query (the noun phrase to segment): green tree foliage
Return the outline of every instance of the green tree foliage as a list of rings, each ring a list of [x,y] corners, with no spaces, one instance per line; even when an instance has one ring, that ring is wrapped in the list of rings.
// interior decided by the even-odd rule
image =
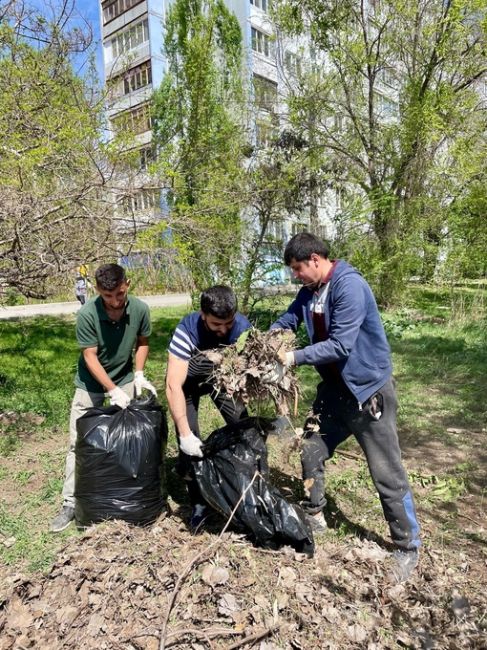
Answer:
[[[28,9],[24,3],[11,2],[2,5],[3,20],[0,27],[0,296],[12,289],[28,297],[43,298],[48,294],[53,281],[64,276],[80,263],[115,257],[117,252],[113,224],[113,203],[117,189],[114,179],[115,163],[120,157],[115,139],[109,144],[101,142],[103,123],[103,97],[95,95],[89,82],[74,75],[70,59],[73,53],[87,46],[86,36],[76,26],[70,30],[70,11],[66,2],[58,11],[52,23],[35,9]]]
[[[467,244],[469,227],[457,229],[465,215],[465,200],[469,206],[469,219],[475,221],[480,205],[468,180],[483,172],[479,168],[466,170],[461,180],[455,170],[455,162],[465,143],[485,139],[485,123],[478,115],[486,107],[479,99],[480,85],[486,73],[486,0],[443,0],[327,2],[320,0],[282,0],[276,3],[276,19],[284,31],[297,35],[310,26],[316,59],[298,92],[291,98],[290,107],[295,128],[306,140],[306,129],[311,120],[314,130],[314,144],[321,150],[322,163],[330,172],[329,179],[340,189],[345,213],[356,220],[355,239],[343,243],[375,282],[379,300],[384,304],[391,304],[399,299],[405,279],[423,267],[424,275],[431,275],[437,264],[439,249],[448,237],[463,236],[452,245]]]
[[[168,13],[165,26],[165,51],[168,63],[168,70],[159,89],[155,92],[153,102],[153,125],[154,139],[158,149],[159,172],[166,181],[169,209],[167,222],[159,226],[158,230],[171,226],[173,241],[179,249],[183,261],[191,270],[196,287],[200,288],[216,280],[229,280],[232,258],[239,248],[241,198],[240,193],[245,144],[243,127],[241,78],[242,64],[240,27],[234,15],[229,12],[222,0],[175,0]]]
[[[440,278],[445,275],[454,281],[464,278],[487,277],[487,140],[478,134],[486,131],[485,98],[484,99],[484,110],[479,112],[478,118],[481,123],[478,129],[470,129],[459,138],[449,152],[448,163],[453,172],[446,177],[455,179],[455,184],[450,183],[445,193],[449,198],[446,213],[447,227],[442,230],[442,245],[447,248],[448,253],[440,270]]]
[[[284,130],[278,134],[264,147],[257,147],[245,170],[246,204],[246,212],[244,216],[246,228],[246,236],[242,244],[242,261],[240,265],[239,284],[242,309],[247,312],[252,306],[251,298],[258,299],[253,290],[256,284],[269,284],[282,267],[282,237],[284,223],[291,217],[295,217],[305,213],[309,209],[310,197],[310,169],[312,169],[307,143],[289,131]]]

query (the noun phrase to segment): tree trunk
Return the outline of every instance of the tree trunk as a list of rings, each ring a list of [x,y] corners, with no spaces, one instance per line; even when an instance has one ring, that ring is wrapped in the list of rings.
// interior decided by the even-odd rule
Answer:
[[[318,204],[318,184],[315,173],[311,171],[309,181],[309,198],[310,202],[309,217],[309,223],[310,231],[318,236],[321,236],[319,225]]]
[[[262,245],[268,226],[270,219],[270,215],[268,214],[264,217],[260,216],[260,229],[259,234],[252,247],[248,261],[245,267],[244,276],[242,287],[243,291],[241,301],[241,308],[244,313],[247,313],[250,300],[251,289],[261,250]]]
[[[396,304],[399,299],[404,284],[403,269],[403,264],[401,259],[398,235],[399,231],[399,217],[396,206],[391,205],[389,209],[385,208],[377,209],[374,214],[374,229],[379,245],[379,262],[380,266],[375,294],[377,301],[381,306],[386,307]]]

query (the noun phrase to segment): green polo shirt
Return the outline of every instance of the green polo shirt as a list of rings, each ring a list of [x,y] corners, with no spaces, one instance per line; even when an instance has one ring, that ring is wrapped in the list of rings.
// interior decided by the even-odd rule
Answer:
[[[125,312],[119,321],[112,321],[105,311],[101,297],[100,296],[89,301],[78,311],[76,329],[76,337],[81,348],[97,347],[97,357],[110,378],[117,385],[123,385],[133,380],[133,365],[132,354],[138,336],[148,337],[151,332],[150,316],[149,307],[142,301],[132,296],[128,296]],[[103,386],[92,377],[81,354],[78,363],[78,370],[74,382],[76,386],[90,392],[104,392]]]

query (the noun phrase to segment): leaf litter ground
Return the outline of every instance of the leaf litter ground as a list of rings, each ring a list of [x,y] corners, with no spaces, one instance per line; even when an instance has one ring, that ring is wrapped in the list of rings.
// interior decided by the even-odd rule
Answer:
[[[355,537],[338,539],[331,532],[317,537],[315,558],[307,559],[287,547],[278,552],[254,548],[243,536],[231,531],[219,534],[225,522],[215,516],[208,529],[192,537],[183,521],[184,505],[149,528],[132,527],[117,521],[89,528],[81,537],[71,539],[58,555],[56,562],[46,574],[27,578],[15,575],[8,578],[8,593],[0,610],[0,650],[32,648],[155,650],[172,647],[192,650],[244,648],[306,650],[315,648],[336,649],[436,648],[440,649],[485,648],[487,629],[485,593],[481,586],[485,576],[474,567],[473,559],[460,553],[454,565],[450,554],[430,548],[422,553],[419,569],[407,584],[391,584],[386,550],[374,541]]]

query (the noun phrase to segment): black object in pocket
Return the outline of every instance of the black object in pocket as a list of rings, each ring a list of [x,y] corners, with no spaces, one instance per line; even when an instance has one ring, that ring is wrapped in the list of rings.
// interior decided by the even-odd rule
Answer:
[[[144,525],[151,523],[158,517],[165,505],[161,490],[161,477],[164,448],[167,438],[167,423],[165,414],[153,396],[147,399],[133,400],[125,410],[115,406],[89,409],[77,422],[77,429],[75,481],[75,516],[77,524],[82,527],[109,519],[121,519],[133,524]]]
[[[376,393],[367,400],[363,406],[363,410],[369,414],[374,420],[379,420],[383,414],[384,404],[383,395],[380,393]]]
[[[269,548],[278,548],[283,545],[290,545],[298,551],[312,556],[314,552],[314,544],[312,532],[300,507],[286,501],[277,488],[269,484],[268,475],[267,454],[265,424],[258,418],[247,418],[235,424],[226,426],[213,432],[205,442],[203,460],[193,461],[196,479],[201,492],[207,503],[227,518],[241,499],[233,518],[232,523],[251,535],[256,544]]]

